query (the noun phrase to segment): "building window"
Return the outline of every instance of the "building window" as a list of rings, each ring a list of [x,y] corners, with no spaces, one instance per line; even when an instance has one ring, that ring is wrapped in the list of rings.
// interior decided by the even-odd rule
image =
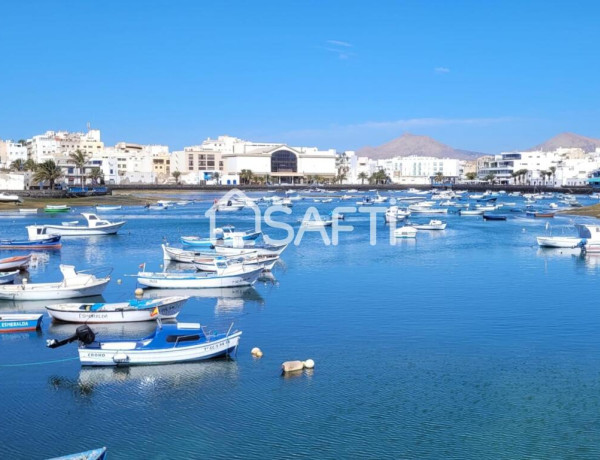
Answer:
[[[297,172],[297,158],[295,154],[287,150],[280,150],[271,154],[271,172]]]

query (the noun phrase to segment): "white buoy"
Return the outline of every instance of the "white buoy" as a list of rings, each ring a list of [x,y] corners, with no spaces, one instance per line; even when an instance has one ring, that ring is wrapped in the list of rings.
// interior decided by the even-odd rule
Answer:
[[[303,364],[306,369],[313,369],[315,365],[314,361],[311,359],[305,360]]]
[[[121,285],[122,284],[122,280],[120,279],[118,279],[117,282],[118,285]]]
[[[135,291],[135,295],[138,296],[143,296],[144,292],[142,288],[137,288]]]

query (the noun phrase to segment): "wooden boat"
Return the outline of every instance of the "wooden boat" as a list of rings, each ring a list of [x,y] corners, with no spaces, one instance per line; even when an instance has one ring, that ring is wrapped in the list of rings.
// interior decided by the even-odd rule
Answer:
[[[34,331],[41,328],[43,314],[0,314],[0,333],[13,332]]]
[[[20,271],[18,270],[14,270],[16,271],[4,272],[0,272],[0,284],[8,284],[13,283],[16,277],[19,273]]]
[[[62,340],[47,340],[47,346],[52,349],[77,340],[80,344],[78,349],[80,361],[83,366],[123,366],[179,363],[203,360],[232,355],[237,349],[242,332],[237,330],[232,332],[232,326],[227,333],[218,333],[208,332],[200,323],[187,323],[159,324],[156,329],[151,335],[138,340],[114,340],[96,341],[95,333],[88,325],[79,326],[74,335]]]
[[[221,260],[225,260],[230,263],[238,262],[248,267],[262,267],[262,270],[271,271],[275,264],[279,258],[279,256],[275,254],[267,255],[259,255],[255,252],[241,255],[232,256],[228,256],[216,254],[210,255],[204,255],[197,257],[193,260],[194,265],[199,271],[217,272],[217,262]]]
[[[234,264],[230,265],[225,261],[216,261],[217,269],[216,273],[200,272],[176,272],[172,273],[162,272],[139,272],[137,275],[137,282],[141,285],[153,288],[211,288],[232,287],[250,285],[254,284],[262,272],[262,267],[246,267],[242,264]]]
[[[404,226],[394,230],[394,236],[397,238],[416,238],[418,231],[415,227],[409,226]]]
[[[287,248],[287,244],[278,245],[260,244],[254,245],[245,245],[240,247],[224,246],[215,246],[214,251],[220,254],[234,255],[238,255],[250,253],[255,253],[259,255],[270,255],[272,254],[281,255],[283,251]]]
[[[74,454],[67,455],[50,459],[48,460],[105,460],[107,457],[107,447],[96,449],[78,453]]]
[[[51,213],[57,213],[68,212],[72,209],[69,206],[65,205],[46,205],[44,209],[44,212]]]
[[[107,205],[96,205],[95,208],[97,212],[104,212],[120,210],[122,209],[122,206],[118,205],[113,206]]]
[[[412,224],[412,227],[416,228],[418,230],[443,230],[446,228],[447,224],[446,222],[439,220],[432,219],[428,224]]]
[[[506,215],[494,214],[485,214],[484,212],[483,217],[483,219],[487,221],[505,221],[507,220],[507,216]]]
[[[30,254],[25,256],[16,256],[4,259],[0,259],[0,271],[11,271],[16,269],[23,270],[27,268],[30,262],[32,255]]]
[[[60,242],[61,236],[55,235],[43,239],[29,240],[0,240],[0,249],[24,249],[28,250],[51,249],[60,249],[62,245]]]
[[[549,237],[536,237],[537,242],[540,247],[557,248],[574,248],[582,245],[582,238],[578,237],[547,236]]]
[[[22,284],[6,285],[0,285],[0,299],[15,300],[52,300],[81,297],[100,295],[104,290],[110,280],[110,276],[98,277],[87,271],[75,271],[75,267],[70,265],[60,265],[59,268],[63,275],[63,280],[59,282],[41,283],[27,283],[24,279]]]
[[[528,216],[536,218],[553,218],[555,213],[549,212],[528,211],[526,211],[526,215]]]
[[[238,231],[236,232],[233,226],[226,226],[224,227],[215,229],[215,234],[213,237],[205,238],[194,236],[185,236],[179,237],[182,243],[189,246],[202,247],[212,247],[218,244],[227,242],[231,243],[238,241],[242,244],[245,242],[254,241],[263,233],[250,230],[246,231]]]
[[[77,323],[108,323],[151,321],[159,318],[164,319],[176,318],[189,297],[178,296],[151,299],[131,300],[126,302],[112,303],[69,303],[50,305],[46,306],[49,316],[58,321]]]
[[[18,195],[12,194],[7,194],[3,192],[1,192],[0,195],[0,202],[18,202],[20,201],[20,197]]]
[[[115,222],[111,222],[107,220],[101,219],[96,215],[91,213],[81,213],[86,221],[86,225],[80,225],[78,221],[62,222],[62,225],[53,225],[49,224],[41,226],[33,225],[27,227],[28,232],[39,234],[40,226],[42,234],[68,236],[85,236],[108,235],[116,234],[121,227],[126,223],[125,221]]]
[[[484,214],[484,211],[482,210],[476,209],[472,210],[466,209],[462,209],[457,213],[461,216],[480,216]]]

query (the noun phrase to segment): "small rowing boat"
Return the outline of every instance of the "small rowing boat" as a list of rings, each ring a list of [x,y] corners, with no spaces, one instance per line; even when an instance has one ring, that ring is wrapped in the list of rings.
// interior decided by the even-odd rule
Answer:
[[[41,325],[43,314],[0,314],[0,333],[11,332],[34,331],[41,328]]]
[[[0,240],[0,249],[24,249],[29,250],[52,249],[60,249],[62,245],[60,242],[61,236],[57,235],[50,235],[48,238],[32,240]]]
[[[16,256],[4,259],[0,259],[0,271],[11,271],[16,269],[23,270],[27,268],[30,262],[32,255],[30,254],[25,256]]]
[[[44,212],[49,213],[57,213],[68,212],[72,209],[69,206],[65,205],[46,205],[44,209]]]
[[[13,283],[16,277],[19,273],[20,271],[18,270],[14,270],[16,271],[4,272],[0,272],[0,284],[8,284]]]

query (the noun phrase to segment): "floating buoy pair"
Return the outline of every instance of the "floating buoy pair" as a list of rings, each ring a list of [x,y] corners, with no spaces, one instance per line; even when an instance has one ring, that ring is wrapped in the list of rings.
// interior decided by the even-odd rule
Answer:
[[[313,369],[315,365],[314,361],[311,359],[304,361],[287,361],[282,364],[282,369],[283,373],[294,372],[300,371],[304,369]]]
[[[251,355],[256,358],[261,358],[263,355],[263,353],[260,348],[256,347],[254,347],[251,351]]]

